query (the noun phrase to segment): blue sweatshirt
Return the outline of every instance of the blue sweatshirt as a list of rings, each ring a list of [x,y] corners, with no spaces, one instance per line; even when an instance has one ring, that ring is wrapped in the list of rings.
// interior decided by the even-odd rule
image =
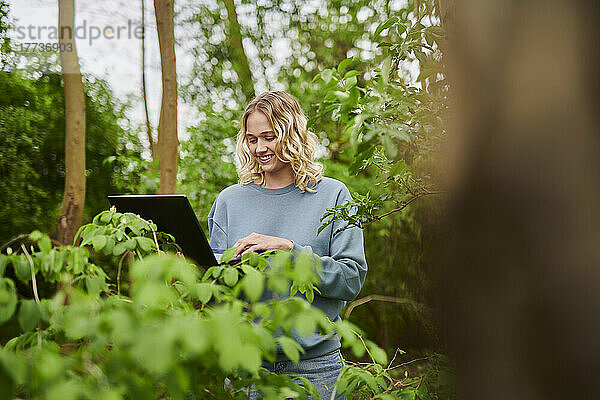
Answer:
[[[215,253],[221,253],[235,244],[238,240],[247,236],[254,232],[270,236],[275,236],[291,240],[293,244],[293,251],[308,251],[319,255],[322,264],[321,283],[317,286],[322,295],[316,292],[312,305],[323,311],[331,321],[340,320],[339,313],[346,303],[357,296],[364,282],[367,271],[362,230],[355,227],[343,231],[333,236],[333,232],[345,225],[346,221],[336,221],[317,234],[318,229],[321,225],[320,219],[327,209],[342,204],[352,198],[344,183],[331,178],[323,177],[313,188],[316,192],[303,192],[292,184],[283,188],[273,189],[264,188],[253,183],[242,185],[236,184],[225,189],[219,194],[212,207],[208,217],[208,224],[211,247]],[[314,335],[303,337],[294,336],[306,352],[300,358],[307,359],[326,354],[339,348],[341,343],[336,333],[332,336]],[[278,347],[277,361],[287,360],[282,350]]]

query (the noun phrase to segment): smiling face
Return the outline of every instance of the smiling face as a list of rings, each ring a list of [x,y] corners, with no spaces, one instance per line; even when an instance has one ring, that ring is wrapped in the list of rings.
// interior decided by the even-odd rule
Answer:
[[[276,147],[277,137],[271,123],[263,112],[256,110],[248,115],[246,123],[246,138],[249,150],[252,155],[258,162],[265,174],[265,180],[270,182],[274,178],[278,180],[280,177],[285,176],[293,175],[293,170],[290,163],[284,163],[278,159]]]

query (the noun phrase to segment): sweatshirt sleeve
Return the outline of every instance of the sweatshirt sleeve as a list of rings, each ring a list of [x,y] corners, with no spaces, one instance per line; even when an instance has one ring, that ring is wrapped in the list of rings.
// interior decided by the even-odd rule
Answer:
[[[226,230],[227,224],[227,218],[226,209],[220,201],[218,196],[213,204],[208,216],[208,227],[210,239],[210,245],[214,253],[222,254],[227,248],[227,234]]]
[[[340,232],[333,236],[336,230],[346,225],[348,221],[337,221],[333,224],[330,242],[330,255],[320,257],[322,265],[321,272],[321,283],[317,286],[323,297],[349,301],[353,300],[359,293],[365,280],[367,269],[367,265],[364,250],[363,231],[359,228],[353,227]],[[336,206],[352,199],[348,189],[344,186],[338,196]],[[312,251],[311,246],[304,246],[294,243],[292,251]]]

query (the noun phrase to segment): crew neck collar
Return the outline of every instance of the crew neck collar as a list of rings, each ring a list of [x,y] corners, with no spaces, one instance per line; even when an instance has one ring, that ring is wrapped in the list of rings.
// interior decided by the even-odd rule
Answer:
[[[253,182],[249,183],[250,186],[251,187],[265,194],[274,195],[278,195],[288,193],[294,190],[296,186],[295,187],[295,183],[292,183],[284,187],[280,188],[266,188],[258,185]]]

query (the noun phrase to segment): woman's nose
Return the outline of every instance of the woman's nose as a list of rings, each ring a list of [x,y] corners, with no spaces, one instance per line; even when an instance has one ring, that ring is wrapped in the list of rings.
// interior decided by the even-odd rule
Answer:
[[[267,149],[266,143],[259,140],[257,144],[257,152],[263,152],[267,151],[268,147]]]

